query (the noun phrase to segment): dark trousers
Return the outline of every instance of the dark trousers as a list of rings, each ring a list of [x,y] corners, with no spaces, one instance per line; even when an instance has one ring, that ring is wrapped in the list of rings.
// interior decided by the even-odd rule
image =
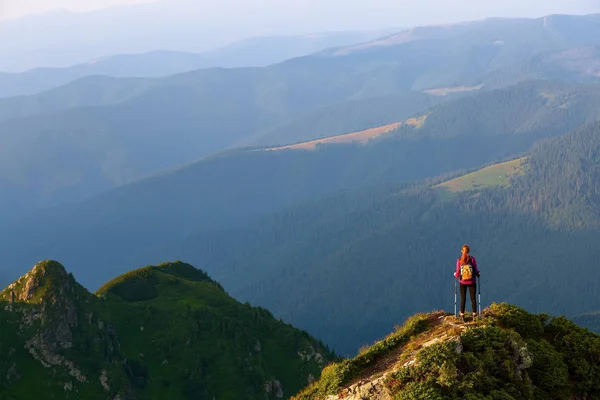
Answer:
[[[475,313],[477,312],[476,295],[476,283],[470,285],[460,284],[460,296],[461,294],[460,311],[463,315],[465,311],[466,297],[466,292],[468,287],[469,290],[473,312]]]

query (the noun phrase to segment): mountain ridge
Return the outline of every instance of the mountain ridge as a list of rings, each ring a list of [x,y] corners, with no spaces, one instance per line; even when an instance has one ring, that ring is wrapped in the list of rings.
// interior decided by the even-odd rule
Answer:
[[[169,398],[178,399],[201,398],[224,398],[275,399],[291,394],[310,381],[333,356],[326,347],[306,334],[278,321],[266,310],[241,304],[227,295],[219,284],[213,281],[202,271],[182,262],[160,264],[132,271],[111,281],[96,296],[88,292],[56,261],[44,261],[35,265],[32,270],[0,292],[0,321],[2,325],[0,372],[4,378],[0,383],[0,394],[8,399],[45,398],[63,398],[102,399],[109,398],[134,399]]]
[[[68,67],[42,67],[20,72],[0,72],[0,98],[4,98],[27,95],[32,95],[68,84],[85,77],[96,76],[151,78],[164,77],[200,69],[217,68],[229,68],[260,67],[307,55],[323,49],[370,39],[386,33],[389,30],[360,32],[327,32],[311,35],[270,36],[251,38],[230,44],[223,47],[203,52],[192,52],[168,50],[155,50],[138,53],[126,53],[94,58]]]
[[[323,372],[320,379],[291,399],[295,400],[340,399],[358,400],[366,398],[376,400],[407,399],[555,399],[594,398],[600,394],[599,368],[594,361],[600,354],[600,336],[579,327],[563,317],[551,317],[547,314],[534,315],[512,305],[493,303],[476,321],[461,323],[452,315],[442,311],[415,315],[383,340],[362,349],[356,357],[329,365]],[[585,346],[576,346],[577,342],[585,343]],[[584,364],[591,368],[580,368]]]

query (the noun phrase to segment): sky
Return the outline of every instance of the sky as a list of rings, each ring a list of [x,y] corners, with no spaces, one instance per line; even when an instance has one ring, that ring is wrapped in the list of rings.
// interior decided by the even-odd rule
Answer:
[[[83,12],[96,10],[115,6],[141,3],[141,0],[0,0],[0,19],[11,19],[21,17],[30,14],[36,14],[50,11],[56,9],[64,9],[75,12]]]
[[[371,18],[368,11],[373,11],[376,18],[381,19],[381,13],[375,12],[384,10],[388,17],[381,21],[385,26],[397,20],[403,24],[411,20],[416,24],[429,23],[454,22],[459,20],[476,19],[492,16],[500,16],[513,17],[517,16],[534,17],[554,13],[566,13],[579,14],[600,12],[600,0],[192,0],[161,0],[162,2],[185,3],[191,13],[208,13],[225,18],[226,15],[236,9],[264,9],[265,13],[285,15],[292,19],[296,11],[305,16],[312,11],[320,13],[340,13],[342,18],[362,20]],[[45,12],[55,9],[64,9],[76,12],[92,11],[113,6],[149,2],[154,0],[0,0],[0,19],[12,19],[26,15]]]

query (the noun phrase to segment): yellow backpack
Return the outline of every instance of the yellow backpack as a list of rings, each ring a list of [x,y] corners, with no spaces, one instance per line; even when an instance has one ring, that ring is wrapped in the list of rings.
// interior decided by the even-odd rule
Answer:
[[[464,281],[473,279],[474,271],[474,269],[472,265],[472,257],[469,257],[469,261],[465,264],[461,264],[460,269],[460,280]]]

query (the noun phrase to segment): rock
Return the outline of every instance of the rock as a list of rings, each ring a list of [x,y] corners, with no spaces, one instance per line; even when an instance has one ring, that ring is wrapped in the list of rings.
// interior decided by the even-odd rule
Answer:
[[[303,352],[304,351],[299,351],[297,352],[298,356],[300,356],[303,361],[310,361],[314,359],[317,363],[322,364],[323,364],[325,360],[321,354],[315,351],[315,350],[311,345],[308,350]]]
[[[356,384],[345,389],[338,395],[333,395],[326,398],[328,400],[336,400],[340,399],[349,400],[361,400],[365,399],[376,400],[393,400],[388,390],[384,384],[385,379],[387,378],[387,374],[385,375],[373,380],[362,380]]]
[[[517,341],[514,337],[511,337],[509,344],[513,352],[513,359],[516,365],[515,375],[522,379],[522,370],[529,368],[533,365],[533,355],[528,349],[526,343]]]
[[[460,337],[457,337],[453,339],[451,341],[452,343],[453,341],[455,345],[455,349],[454,349],[457,354],[461,354],[463,350],[463,345],[461,340]]]
[[[5,380],[8,384],[12,384],[18,381],[21,377],[17,372],[16,363],[13,363],[9,369],[8,370],[6,375]]]
[[[267,394],[275,396],[277,398],[283,398],[283,389],[281,384],[280,381],[276,380],[273,380],[266,382],[264,386],[265,391]]]
[[[108,379],[106,370],[103,369],[100,378],[100,382],[105,391],[110,391],[110,387],[108,384]]]
[[[427,342],[422,345],[423,348],[431,346],[431,345],[439,343],[443,341],[441,338],[436,337],[431,340]]]

